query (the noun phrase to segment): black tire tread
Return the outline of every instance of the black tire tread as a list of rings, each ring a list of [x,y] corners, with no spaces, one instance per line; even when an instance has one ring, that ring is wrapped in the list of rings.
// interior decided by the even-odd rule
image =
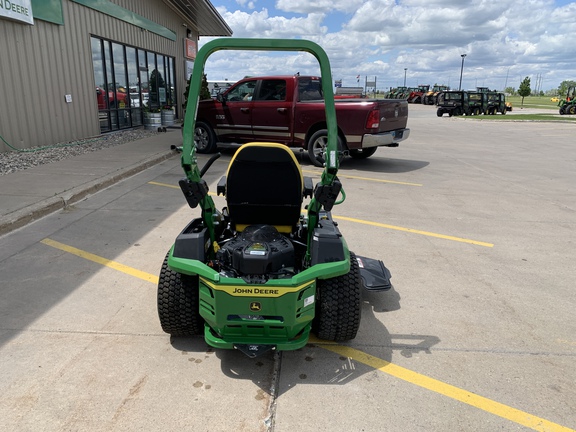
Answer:
[[[317,280],[317,293],[316,316],[311,327],[318,338],[329,341],[344,341],[354,339],[360,326],[361,312],[361,282],[358,264],[355,254],[350,251],[350,271],[346,274],[331,279]]]
[[[199,285],[198,276],[193,276],[181,274],[174,271],[168,267],[168,256],[167,254],[162,266],[159,278],[157,300],[158,313],[162,329],[167,333],[176,336],[190,336],[203,334],[204,322],[199,313]]]

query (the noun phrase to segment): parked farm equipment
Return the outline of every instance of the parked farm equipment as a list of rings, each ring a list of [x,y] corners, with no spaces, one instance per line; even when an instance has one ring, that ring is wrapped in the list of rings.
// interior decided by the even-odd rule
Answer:
[[[429,91],[430,87],[430,85],[418,85],[420,86],[416,89],[415,89],[409,94],[408,99],[407,99],[409,103],[422,103],[422,99],[424,95],[425,94]]]
[[[445,92],[450,90],[450,86],[441,85],[437,85],[435,84],[432,89],[425,93],[422,98],[422,104],[429,105],[437,105],[438,96],[441,92]]]
[[[576,86],[570,86],[567,92],[566,98],[559,101],[558,106],[560,107],[559,112],[561,115],[568,114],[573,115],[571,114],[576,114]]]

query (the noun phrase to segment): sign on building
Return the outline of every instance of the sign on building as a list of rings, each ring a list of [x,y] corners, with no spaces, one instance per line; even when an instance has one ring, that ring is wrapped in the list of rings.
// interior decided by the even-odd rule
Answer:
[[[188,59],[193,60],[195,60],[197,52],[197,46],[196,41],[193,40],[188,38],[184,38],[185,44],[185,52],[184,56]]]
[[[33,14],[32,13],[31,0],[0,0],[0,19],[9,19],[22,22],[29,24],[34,24]]]

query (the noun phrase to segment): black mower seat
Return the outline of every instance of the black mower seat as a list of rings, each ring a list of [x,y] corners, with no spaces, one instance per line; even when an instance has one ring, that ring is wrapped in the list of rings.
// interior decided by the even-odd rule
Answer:
[[[291,150],[283,145],[272,143],[248,143],[239,148],[230,163],[226,177],[223,177],[218,186],[218,194],[223,193],[226,197],[229,216],[237,231],[243,231],[247,226],[256,224],[273,225],[279,232],[290,233],[298,223],[306,184],[306,194],[311,194],[311,179],[304,179],[299,164]]]

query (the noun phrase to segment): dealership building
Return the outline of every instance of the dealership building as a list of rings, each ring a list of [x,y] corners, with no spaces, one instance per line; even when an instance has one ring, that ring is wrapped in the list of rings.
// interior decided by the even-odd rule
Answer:
[[[182,118],[182,103],[187,79],[191,72],[200,36],[231,36],[232,31],[208,0],[0,0],[0,151],[9,151],[10,147],[22,149],[84,139],[108,132],[143,126],[147,112],[155,112],[163,108],[175,118]]]

